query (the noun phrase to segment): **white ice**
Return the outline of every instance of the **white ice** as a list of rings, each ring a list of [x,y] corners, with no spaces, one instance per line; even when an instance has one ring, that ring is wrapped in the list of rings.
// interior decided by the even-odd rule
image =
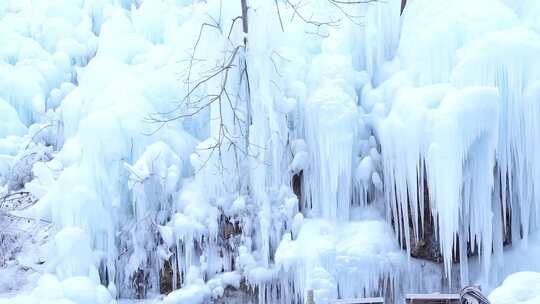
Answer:
[[[259,303],[303,302],[308,289],[314,289],[317,304],[337,298],[376,295],[397,296],[403,292],[443,291],[477,282],[488,292],[512,274],[491,296],[494,303],[534,303],[540,287],[520,285],[535,281],[540,268],[533,258],[519,260],[519,255],[537,253],[539,221],[540,139],[540,6],[536,0],[409,0],[401,17],[399,0],[341,6],[326,0],[292,1],[249,0],[247,34],[242,27],[240,1],[142,0],[0,0],[0,195],[27,190],[37,201],[32,207],[3,207],[0,219],[19,217],[37,224],[30,233],[22,223],[7,227],[5,233],[21,234],[21,249],[0,274],[24,273],[20,290],[1,295],[0,303],[110,303],[117,299],[146,297],[167,303],[201,303],[226,297],[232,289],[257,295]],[[421,236],[426,214],[433,219],[443,265],[408,258],[411,244]],[[163,274],[170,273],[171,293],[159,296]],[[0,278],[1,291],[14,288]],[[429,194],[429,212],[424,214],[425,194]],[[452,262],[459,251],[460,265]]]

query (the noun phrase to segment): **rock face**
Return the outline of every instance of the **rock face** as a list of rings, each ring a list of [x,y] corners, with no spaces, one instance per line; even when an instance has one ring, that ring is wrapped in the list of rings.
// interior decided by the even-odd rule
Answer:
[[[411,212],[409,212],[409,217],[408,221],[410,229],[410,240],[411,246],[410,251],[410,255],[415,258],[423,259],[438,263],[443,263],[443,257],[440,248],[440,244],[437,235],[430,209],[430,199],[429,190],[427,186],[427,181],[424,181],[424,210],[422,211],[425,219],[423,224],[419,223],[417,224],[421,227],[419,236],[415,236],[412,227],[412,223]],[[505,228],[503,232],[503,246],[511,245],[512,227],[512,210],[507,207],[506,211]],[[478,255],[478,244],[471,244],[470,241],[467,245],[467,251],[469,257]],[[459,250],[455,250],[455,253],[453,257],[453,263],[460,263]],[[406,241],[402,238],[403,249],[406,249]],[[460,241],[458,236],[457,243],[459,244]]]
[[[303,175],[303,171],[300,171],[292,177],[292,188],[294,193],[297,197],[299,202],[302,202],[302,185]],[[300,209],[302,209],[302,204],[300,204]]]
[[[257,294],[254,292],[249,290],[245,285],[241,285],[241,288],[237,289],[229,287],[225,288],[223,297],[222,297],[215,301],[216,304],[253,304],[258,303]]]
[[[173,285],[173,281],[174,273],[172,269],[170,261],[166,261],[163,268],[162,272],[160,274],[160,293],[163,294],[167,294],[173,291],[174,290]]]
[[[415,258],[423,259],[439,263],[443,263],[443,257],[441,252],[434,225],[434,221],[431,215],[430,206],[430,198],[426,180],[424,180],[424,210],[422,210],[423,214],[424,222],[417,224],[422,228],[419,229],[420,235],[415,237],[414,233],[411,212],[409,212],[409,217],[408,221],[410,229],[410,238],[411,242],[410,255]],[[405,246],[406,242],[403,240],[402,242]]]
[[[413,233],[411,231],[411,248],[410,253],[412,257],[417,258],[423,259],[439,263],[443,263],[443,258],[440,250],[440,246],[433,228],[434,228],[433,222],[430,218],[430,220],[425,222],[424,225],[423,235],[417,240],[414,237]]]

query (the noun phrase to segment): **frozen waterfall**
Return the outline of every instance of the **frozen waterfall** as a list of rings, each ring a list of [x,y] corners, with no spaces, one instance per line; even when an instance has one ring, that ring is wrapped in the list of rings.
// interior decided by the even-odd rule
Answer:
[[[138,299],[167,303],[303,303],[310,289],[317,304],[345,298],[382,296],[390,303],[400,303],[404,293],[451,292],[470,284],[479,284],[495,304],[532,303],[539,298],[540,197],[540,71],[540,4],[535,0],[408,0],[401,15],[402,0],[355,2],[328,0],[0,0],[0,226],[0,303],[112,303]],[[536,287],[521,287],[522,282],[533,282]]]

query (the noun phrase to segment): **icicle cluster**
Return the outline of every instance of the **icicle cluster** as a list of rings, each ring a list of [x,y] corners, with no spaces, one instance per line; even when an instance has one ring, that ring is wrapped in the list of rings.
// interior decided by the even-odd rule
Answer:
[[[526,239],[530,231],[535,230],[537,205],[538,200],[533,182],[538,176],[538,163],[535,155],[538,127],[538,68],[539,34],[518,26],[520,22],[514,11],[499,1],[476,1],[458,4],[441,1],[414,1],[407,7],[398,55],[398,60],[405,71],[397,73],[367,97],[373,101],[378,96],[387,96],[384,108],[374,114],[380,117],[377,121],[377,133],[382,147],[386,200],[399,237],[407,248],[422,235],[425,220],[433,220],[447,275],[451,277],[453,261],[460,257],[460,285],[467,285],[471,279],[480,280],[484,286],[488,286],[493,251],[499,266],[502,262],[504,243]],[[470,275],[468,257],[472,253],[480,253],[481,277]],[[429,202],[430,219],[424,218],[424,209]],[[432,35],[433,28],[441,28],[440,35]],[[466,5],[470,8],[464,12],[459,5]]]
[[[475,0],[410,0],[400,17],[401,0],[346,4],[324,0],[294,1],[249,1],[247,29],[240,23],[241,7],[224,1],[114,0],[0,0],[0,194],[26,190],[39,200],[33,207],[10,214],[50,221],[50,237],[19,260],[44,273],[31,295],[14,300],[31,302],[53,287],[52,301],[71,300],[82,303],[109,303],[114,298],[152,297],[162,292],[164,303],[217,301],[238,292],[261,303],[302,303],[308,289],[314,290],[317,303],[326,303],[337,298],[382,296],[394,301],[400,292],[441,291],[439,265],[410,258],[417,244],[429,236],[452,288],[459,260],[459,285],[499,283],[504,273],[492,270],[504,262],[503,246],[513,243],[526,245],[540,225],[540,191],[534,183],[540,179],[540,42],[537,1]]]

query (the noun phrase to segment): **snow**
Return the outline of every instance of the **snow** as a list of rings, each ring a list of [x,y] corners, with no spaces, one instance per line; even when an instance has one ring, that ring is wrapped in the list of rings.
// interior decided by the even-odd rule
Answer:
[[[511,275],[505,279],[501,286],[492,291],[489,296],[489,300],[494,304],[500,304],[511,303],[515,304],[522,303],[538,303],[540,300],[540,273],[536,272],[519,272]]]
[[[181,289],[174,291],[168,295],[163,299],[163,304],[188,304],[205,303],[205,300],[209,297],[210,291],[205,285],[190,284]]]
[[[49,274],[45,274],[39,278],[36,288],[28,295],[19,295],[9,299],[0,299],[0,303],[12,303],[16,304],[21,303],[58,303],[103,304],[109,304],[116,303],[104,286],[97,284],[87,277],[79,276],[60,281],[54,276]]]

